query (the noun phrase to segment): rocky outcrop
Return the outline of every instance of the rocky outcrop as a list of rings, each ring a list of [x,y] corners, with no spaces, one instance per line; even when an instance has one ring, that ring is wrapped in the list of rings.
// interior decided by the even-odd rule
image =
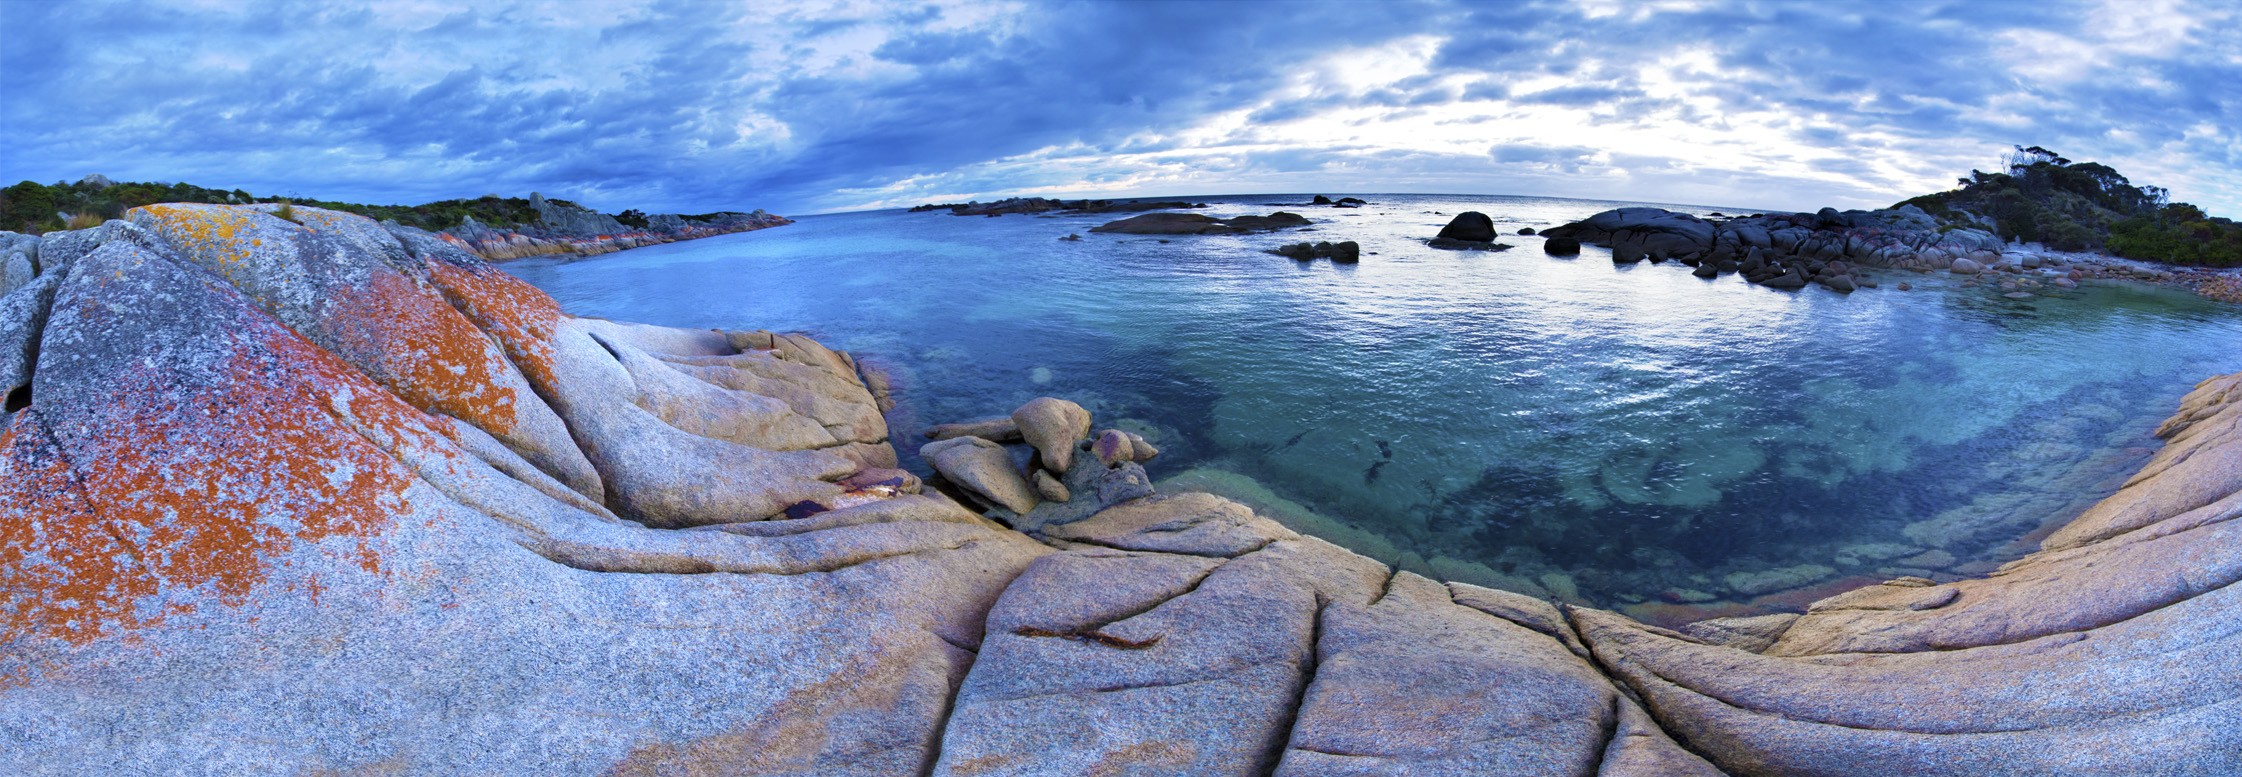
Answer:
[[[1888,210],[1774,214],[1710,219],[1648,207],[1623,208],[1599,213],[1585,220],[1544,230],[1545,248],[1555,255],[1576,251],[1579,241],[1610,247],[1615,263],[1674,261],[1693,267],[1697,276],[1711,279],[1729,273],[1771,288],[1797,289],[1816,284],[1840,293],[1878,285],[1867,269],[1976,276],[1970,283],[1993,285],[2012,295],[2047,286],[2074,288],[2082,279],[2105,278],[2162,283],[2186,287],[2213,299],[2242,300],[2242,275],[2199,268],[2168,268],[2104,255],[2050,251],[2036,245],[2008,245],[1973,221],[1942,221],[1909,204]]]
[[[749,213],[727,212],[693,216],[658,214],[642,217],[642,223],[626,224],[614,217],[565,203],[554,203],[533,192],[529,202],[539,216],[537,222],[495,229],[468,216],[462,224],[437,233],[440,238],[491,261],[559,254],[594,255],[649,245],[760,229],[794,223],[788,219],[758,210]]]
[[[1101,200],[1089,199],[1067,200],[1032,197],[1022,198],[1010,198],[989,203],[976,202],[944,204],[925,204],[908,209],[913,213],[946,210],[957,216],[999,216],[1007,214],[1037,214],[1053,212],[1074,213],[1122,213],[1182,209],[1205,208],[1206,204],[1183,201],[1137,200]]]
[[[1107,223],[1089,230],[1096,233],[1159,235],[1199,235],[1244,234],[1307,226],[1313,222],[1294,213],[1280,211],[1266,216],[1243,215],[1226,219],[1218,219],[1200,214],[1174,213],[1151,213]]]
[[[0,418],[0,770],[13,775],[217,771],[532,774],[1518,774],[1522,775],[2229,774],[2242,770],[2242,601],[2242,374],[2204,382],[2160,432],[2169,445],[2121,490],[1991,577],[1941,585],[1911,577],[1835,595],[1796,615],[1710,621],[1668,632],[1609,613],[1402,573],[1205,493],[1153,494],[1143,466],[1153,449],[1051,399],[1008,420],[1039,452],[1006,529],[896,470],[876,400],[852,357],[795,334],[657,328],[568,317],[548,297],[434,235],[309,208],[292,224],[254,206],[170,206],[37,241],[37,276],[0,300],[0,346],[27,343],[28,392]],[[998,444],[965,434],[932,444],[965,449],[1020,478]]]
[[[1855,269],[1863,267],[1943,271],[1957,258],[2000,255],[2001,239],[1981,230],[1943,225],[1910,205],[1892,210],[1839,212],[1828,208],[1816,214],[1776,214],[1712,220],[1650,207],[1623,208],[1599,213],[1585,220],[1541,231],[1545,238],[1586,242],[1611,248],[1616,263],[1675,261],[1698,269],[1701,278],[1730,272],[1767,287],[1794,289],[1814,284],[1846,293],[1865,284]]]

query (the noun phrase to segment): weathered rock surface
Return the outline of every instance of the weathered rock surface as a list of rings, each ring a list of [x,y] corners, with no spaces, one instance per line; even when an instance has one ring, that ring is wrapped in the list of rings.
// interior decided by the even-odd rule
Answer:
[[[999,444],[976,437],[960,437],[927,444],[920,449],[920,456],[945,478],[993,504],[1001,506],[1016,513],[1028,513],[1039,500],[1038,492],[1013,466],[1011,458]]]
[[[1049,397],[1039,397],[1017,408],[1010,416],[1026,442],[1034,447],[1044,465],[1053,471],[1064,472],[1071,468],[1078,443],[1089,435],[1092,419],[1088,411],[1071,401]]]
[[[1053,398],[1012,420],[1073,499],[1043,506],[999,445],[967,435],[934,442],[1009,473],[1038,519],[1026,534],[1001,528],[896,471],[876,400],[851,357],[794,334],[678,330],[571,318],[540,292],[434,236],[307,208],[300,226],[249,207],[145,208],[124,221],[38,240],[36,276],[0,300],[0,366],[30,379],[0,425],[0,773],[59,774],[201,771],[534,774],[2202,774],[2242,773],[2242,447],[2242,374],[2205,381],[2160,432],[2169,444],[2124,488],[1991,577],[1944,584],[1908,577],[1824,598],[1803,614],[1705,621],[1675,632],[1530,597],[1403,574],[1207,494],[1151,494],[1141,437],[1110,431],[1077,460],[1089,414]],[[1805,584],[1826,572],[1796,568],[1726,581],[1738,589]],[[1860,547],[1863,559],[1917,559],[1929,550]]]

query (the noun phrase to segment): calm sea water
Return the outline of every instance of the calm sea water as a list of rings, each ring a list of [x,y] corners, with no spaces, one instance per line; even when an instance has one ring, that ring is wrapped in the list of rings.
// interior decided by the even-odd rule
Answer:
[[[1721,612],[1793,606],[1812,589],[1752,600],[1771,590],[1904,574],[1963,575],[2028,549],[2037,535],[2114,489],[2157,444],[2149,433],[2196,380],[2242,367],[2242,311],[2177,292],[2114,283],[2016,301],[1945,275],[1882,274],[1883,289],[1852,293],[1768,291],[1730,276],[1706,282],[1676,264],[1617,266],[1593,246],[1573,260],[1544,256],[1538,237],[1504,237],[1517,248],[1502,253],[1444,252],[1421,244],[1459,210],[1488,212],[1503,232],[1561,224],[1622,203],[1532,198],[1389,195],[1360,210],[1289,207],[1319,221],[1312,232],[1160,239],[1088,233],[1111,216],[973,218],[893,211],[808,217],[791,226],[566,262],[526,260],[505,267],[555,295],[572,313],[678,326],[809,331],[890,371],[902,389],[892,423],[906,455],[923,425],[999,415],[1039,394],[1081,401],[1102,423],[1143,431],[1167,451],[1151,468],[1157,478],[1246,500],[1295,527],[1427,574],[1612,605],[1697,602]],[[1359,240],[1366,254],[1359,266],[1293,262],[1263,250],[1300,239]],[[1212,197],[1210,215],[1266,213],[1307,196]]]

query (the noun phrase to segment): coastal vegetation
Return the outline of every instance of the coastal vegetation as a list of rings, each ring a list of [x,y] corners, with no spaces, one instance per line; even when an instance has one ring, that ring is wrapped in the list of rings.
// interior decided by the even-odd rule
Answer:
[[[530,199],[489,194],[476,198],[443,200],[417,205],[370,205],[291,196],[254,195],[242,189],[221,190],[184,183],[114,182],[96,174],[74,182],[39,183],[26,180],[0,190],[0,229],[32,234],[94,226],[107,219],[116,218],[132,208],[161,203],[241,204],[278,202],[344,211],[437,232],[460,226],[470,218],[488,227],[505,228],[533,224],[541,217]],[[636,219],[618,217],[622,222],[643,228],[646,223],[645,215],[633,209]],[[681,217],[688,221],[711,221],[723,213]],[[554,206],[581,207],[564,200],[549,199]]]
[[[2196,266],[2242,267],[2242,225],[2230,219],[2210,216],[2194,204],[2170,202],[2168,189],[2151,185],[2136,185],[2110,166],[2092,162],[2075,162],[2040,146],[2018,147],[2003,159],[2003,172],[1973,171],[1953,190],[1914,197],[1898,205],[1915,205],[1953,227],[1980,225],[2007,240],[2037,242],[2065,251],[2100,251],[2127,258]]]

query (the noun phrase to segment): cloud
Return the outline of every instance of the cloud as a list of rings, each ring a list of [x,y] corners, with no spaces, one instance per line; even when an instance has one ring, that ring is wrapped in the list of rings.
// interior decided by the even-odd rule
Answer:
[[[632,0],[588,6],[572,0],[504,0],[465,7],[435,2],[0,2],[0,176],[68,180],[89,173],[388,203],[531,190],[601,206],[693,211],[759,206],[794,213],[1010,194],[1181,194],[1223,191],[1432,191],[1513,193],[1800,208],[1878,205],[1945,185],[2015,143],[2044,145],[2110,165],[2223,213],[2242,214],[2242,90],[2236,9],[2216,3],[1916,1],[1867,7],[1733,1],[1598,7],[1555,2],[1469,3],[1444,0],[1260,5],[1218,2],[796,3],[783,6]]]

